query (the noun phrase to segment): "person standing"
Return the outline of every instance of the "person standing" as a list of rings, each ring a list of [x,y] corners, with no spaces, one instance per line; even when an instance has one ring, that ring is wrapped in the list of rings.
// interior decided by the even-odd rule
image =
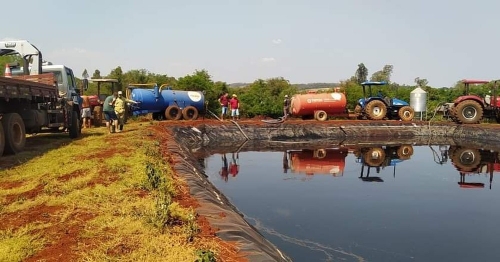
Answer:
[[[90,100],[88,96],[82,96],[82,104],[81,102],[82,110],[82,114],[81,116],[83,120],[83,128],[89,128],[91,127],[90,120],[92,114],[90,106]]]
[[[118,91],[118,96],[115,101],[114,108],[116,114],[118,119],[119,129],[115,131],[120,133],[123,129],[125,114],[127,104],[131,103],[136,104],[137,104],[137,102],[133,100],[128,99],[124,97],[122,91]]]
[[[233,94],[231,99],[229,102],[231,108],[231,112],[232,120],[239,120],[239,101],[236,94]]]
[[[221,113],[221,121],[225,120],[224,119],[224,115],[228,114],[227,113],[228,107],[228,94],[226,91],[219,99],[219,104],[220,102],[222,112]]]
[[[232,153],[232,160],[229,166],[229,173],[233,176],[231,177],[235,177],[238,175],[239,171],[239,153]]]
[[[283,108],[283,119],[286,119],[289,113],[290,107],[291,102],[288,96],[289,95],[285,95],[284,103]]]
[[[115,101],[117,97],[117,92],[114,92],[113,95],[107,96],[103,104],[103,111],[106,121],[106,126],[109,130],[109,133],[114,133],[118,128],[118,119],[116,114],[114,108]]]

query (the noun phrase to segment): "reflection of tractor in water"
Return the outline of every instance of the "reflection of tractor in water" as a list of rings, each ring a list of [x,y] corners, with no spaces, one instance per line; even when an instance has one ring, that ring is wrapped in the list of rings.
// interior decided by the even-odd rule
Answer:
[[[448,153],[453,164],[460,174],[460,182],[457,182],[461,188],[484,188],[484,183],[466,182],[465,177],[469,175],[485,174],[489,174],[490,179],[489,180],[490,183],[489,187],[491,190],[491,186],[494,172],[500,172],[500,163],[499,154],[496,152],[488,150],[479,149],[464,147],[450,146]]]
[[[389,146],[371,147],[367,147],[359,148],[354,151],[354,155],[356,156],[356,162],[362,164],[361,173],[359,178],[364,181],[369,182],[384,182],[380,177],[370,177],[370,171],[372,167],[375,168],[377,173],[380,173],[380,170],[388,166],[394,166],[394,177],[395,175],[395,168],[397,164],[405,160],[410,159],[413,154],[413,147],[410,145],[387,145]],[[364,169],[366,165],[367,169],[367,173],[365,175]]]
[[[384,97],[380,92],[378,96],[374,96],[372,93],[372,86],[377,86],[386,85],[386,82],[362,82],[363,92],[363,98],[359,99],[358,104],[355,109],[355,113],[359,114],[360,118],[367,118],[372,120],[393,119],[405,121],[409,121],[413,120],[414,114],[413,108],[405,101],[395,98]]]
[[[288,155],[290,163],[289,167],[290,167],[292,173],[302,173],[307,175],[322,174],[330,174],[334,176],[342,176],[345,166],[345,159],[348,154],[348,150],[345,148],[336,148],[334,149],[316,149],[312,150],[308,149],[288,151]]]

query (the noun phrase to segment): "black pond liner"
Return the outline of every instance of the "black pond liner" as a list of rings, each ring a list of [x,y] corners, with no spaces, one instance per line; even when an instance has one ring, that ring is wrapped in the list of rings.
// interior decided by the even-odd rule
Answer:
[[[203,166],[197,161],[216,153],[251,151],[278,151],[308,148],[324,148],[326,144],[331,146],[404,144],[419,145],[461,145],[500,151],[500,128],[484,128],[480,125],[458,125],[427,123],[377,123],[365,122],[345,126],[337,124],[333,121],[331,125],[296,125],[284,123],[277,125],[245,125],[227,124],[210,126],[202,123],[195,127],[166,126],[175,143],[168,143],[167,148],[175,163],[173,167],[179,175],[183,177],[189,185],[191,194],[200,204],[196,211],[207,218],[211,226],[217,229],[216,234],[224,241],[236,242],[242,251],[250,261],[292,261],[254,227],[245,220],[243,215],[208,179]]]

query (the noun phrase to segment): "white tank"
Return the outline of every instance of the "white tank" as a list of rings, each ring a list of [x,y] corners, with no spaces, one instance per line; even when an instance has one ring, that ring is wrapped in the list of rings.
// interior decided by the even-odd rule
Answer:
[[[426,112],[427,95],[426,91],[419,87],[416,87],[410,94],[410,105],[414,110],[416,112]]]

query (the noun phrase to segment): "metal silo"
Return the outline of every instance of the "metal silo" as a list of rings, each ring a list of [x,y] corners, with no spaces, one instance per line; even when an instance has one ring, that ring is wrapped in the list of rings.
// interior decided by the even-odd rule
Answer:
[[[421,88],[417,86],[410,94],[410,106],[414,109],[415,113],[414,119],[415,118],[416,119],[417,118],[421,120],[423,119],[426,112],[427,106],[427,92]]]

